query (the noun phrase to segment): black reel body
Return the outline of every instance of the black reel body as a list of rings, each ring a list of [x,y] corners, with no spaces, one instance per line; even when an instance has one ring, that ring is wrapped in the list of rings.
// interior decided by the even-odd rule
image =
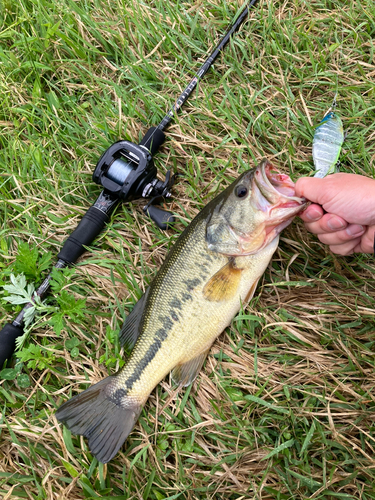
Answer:
[[[172,196],[170,191],[175,179],[168,170],[164,183],[157,178],[157,170],[153,161],[153,155],[164,141],[165,137],[164,133],[156,127],[152,127],[147,132],[139,145],[125,140],[120,140],[113,144],[103,153],[96,166],[93,176],[93,181],[102,186],[111,195],[123,201],[129,201],[141,198],[153,198],[143,209],[161,229],[167,229],[168,225],[175,220],[172,214],[154,205],[162,199]]]
[[[143,191],[156,177],[157,171],[151,153],[143,146],[132,143],[124,140],[120,140],[110,146],[101,157],[98,162],[93,175],[93,180],[117,197],[124,201],[130,201],[134,199],[148,196]]]

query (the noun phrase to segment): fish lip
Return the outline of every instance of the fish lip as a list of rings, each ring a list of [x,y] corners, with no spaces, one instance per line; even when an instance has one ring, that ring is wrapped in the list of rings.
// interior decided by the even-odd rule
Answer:
[[[261,179],[256,174],[255,178],[255,182],[260,190],[262,181],[267,189],[262,191],[263,196],[271,203],[276,203],[279,198],[285,199],[285,203],[295,202],[297,207],[305,203],[305,199],[281,191],[289,190],[295,193],[294,187],[294,183],[287,174],[283,174],[270,162],[265,158],[258,167],[261,174]],[[278,183],[281,185],[279,191],[274,184]]]
[[[269,191],[267,197],[267,189],[262,191],[263,196],[273,205],[270,209],[270,220],[266,227],[266,233],[265,246],[277,236],[292,222],[293,218],[306,207],[307,199],[295,196],[295,185],[288,175],[282,173],[266,159],[260,164],[260,170],[262,175],[262,179]]]
[[[308,200],[295,196],[294,184],[288,175],[283,174],[265,158],[255,170],[253,185],[257,192],[255,199],[255,207],[268,215],[262,230],[259,234],[259,238],[263,234],[264,238],[263,242],[257,247],[253,247],[249,252],[246,247],[252,238],[243,237],[242,245],[243,251],[242,255],[249,255],[254,254],[262,250],[272,242],[281,232],[285,228],[292,222],[293,218],[305,208]]]

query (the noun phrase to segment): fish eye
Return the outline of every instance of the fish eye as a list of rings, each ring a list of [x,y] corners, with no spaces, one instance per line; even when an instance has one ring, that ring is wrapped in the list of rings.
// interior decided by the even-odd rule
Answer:
[[[248,193],[248,189],[243,185],[238,185],[235,189],[235,195],[239,198],[245,198]]]

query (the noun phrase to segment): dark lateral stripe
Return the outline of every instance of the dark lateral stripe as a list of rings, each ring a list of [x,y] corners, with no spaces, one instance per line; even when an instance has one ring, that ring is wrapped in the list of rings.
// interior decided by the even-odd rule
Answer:
[[[182,298],[182,301],[185,302],[191,300],[192,300],[192,295],[188,293],[184,293],[181,298]]]
[[[178,319],[177,311],[181,311],[182,307],[182,303],[192,299],[192,294],[184,292],[181,298],[182,302],[175,297],[169,304],[171,307],[170,316],[159,316],[157,319],[163,323],[163,327],[155,332],[153,343],[150,345],[145,354],[125,383],[125,389],[124,389],[116,395],[119,399],[124,397],[132,389],[134,385],[141,377],[145,369],[148,365],[155,357],[159,350],[161,349],[163,342],[167,337],[174,324]],[[201,281],[198,278],[193,280],[187,280],[185,283],[190,287],[198,286]]]
[[[188,291],[191,291],[201,283],[201,280],[198,278],[194,278],[196,279],[188,279],[183,282],[187,285],[188,288]]]
[[[163,341],[167,338],[168,332],[164,328],[160,328],[155,334],[153,343],[149,347],[144,356],[139,362],[137,366],[134,370],[132,374],[126,381],[125,386],[127,390],[127,394],[131,390],[133,386],[141,377],[144,371],[147,366],[154,358],[162,346]]]
[[[169,305],[174,309],[180,310],[182,308],[182,304],[180,300],[175,297],[175,299],[174,297],[170,303],[169,301]]]
[[[147,366],[154,358],[162,346],[163,341],[168,337],[168,333],[172,328],[174,323],[172,319],[167,316],[159,318],[163,323],[163,327],[156,331],[154,335],[154,341],[149,347],[130,377],[127,380],[125,384],[126,392],[130,391],[133,387],[134,383],[140,379],[144,370]]]

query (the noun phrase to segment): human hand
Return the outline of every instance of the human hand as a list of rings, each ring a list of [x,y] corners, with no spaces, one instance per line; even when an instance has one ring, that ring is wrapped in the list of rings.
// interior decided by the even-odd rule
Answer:
[[[300,216],[305,223],[306,228],[313,233],[318,235],[319,240],[323,243],[328,244],[332,252],[341,255],[349,255],[353,253],[374,253],[375,223],[375,180],[361,175],[342,173],[336,173],[323,178],[299,178],[295,185],[296,196],[304,197],[312,203]]]

